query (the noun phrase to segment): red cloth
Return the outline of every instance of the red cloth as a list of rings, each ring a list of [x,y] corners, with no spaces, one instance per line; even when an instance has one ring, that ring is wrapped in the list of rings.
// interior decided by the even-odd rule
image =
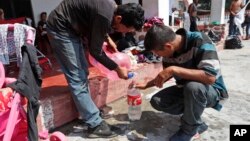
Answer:
[[[44,71],[48,71],[52,70],[52,68],[49,62],[49,59],[46,57],[41,57],[43,58],[39,58],[38,61],[40,66],[43,70]]]

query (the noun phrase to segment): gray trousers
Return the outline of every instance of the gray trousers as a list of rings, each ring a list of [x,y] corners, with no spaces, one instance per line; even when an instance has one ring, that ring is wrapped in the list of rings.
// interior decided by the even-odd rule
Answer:
[[[219,99],[219,95],[217,91],[210,85],[205,85],[201,83],[195,82],[188,82],[182,87],[178,87],[177,85],[163,89],[152,97],[151,102],[152,107],[156,109],[157,110],[176,115],[183,114],[181,119],[181,129],[185,132],[189,134],[196,134],[198,128],[203,122],[201,118],[201,116],[203,112],[206,107],[211,107],[215,106]]]

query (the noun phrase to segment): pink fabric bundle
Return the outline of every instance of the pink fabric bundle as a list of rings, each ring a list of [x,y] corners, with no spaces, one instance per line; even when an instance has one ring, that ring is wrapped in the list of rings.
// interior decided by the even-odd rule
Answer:
[[[158,17],[155,17],[148,19],[146,23],[144,23],[144,27],[147,28],[149,28],[153,26],[154,25],[163,25],[164,23],[163,24],[163,19]]]

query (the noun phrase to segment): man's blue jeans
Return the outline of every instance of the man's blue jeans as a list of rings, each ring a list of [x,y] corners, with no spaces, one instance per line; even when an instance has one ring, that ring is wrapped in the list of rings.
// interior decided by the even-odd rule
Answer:
[[[192,82],[188,82],[182,87],[178,87],[177,85],[167,88],[164,89],[153,96],[150,102],[151,102],[152,107],[156,109],[157,110],[176,115],[183,114],[182,116],[181,125],[181,129],[187,133],[193,135],[197,133],[198,129],[198,128],[203,122],[201,118],[201,116],[203,112],[206,107],[212,107],[216,105],[219,99],[219,95],[217,91],[210,85],[205,85],[201,83],[190,81]]]
[[[89,90],[88,81],[88,65],[84,52],[83,45],[81,41],[81,38],[71,33],[67,33],[66,35],[63,35],[59,33],[53,31],[48,27],[47,31],[51,46],[53,47],[55,55],[67,80],[70,89],[76,106],[80,114],[88,125],[92,128],[95,127],[101,123],[102,119],[99,114],[100,114],[99,110],[91,98]]]

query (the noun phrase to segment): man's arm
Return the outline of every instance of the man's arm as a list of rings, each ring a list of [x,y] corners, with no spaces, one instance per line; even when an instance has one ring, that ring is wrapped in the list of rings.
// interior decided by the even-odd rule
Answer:
[[[205,84],[212,84],[214,83],[216,79],[215,76],[209,74],[202,70],[196,69],[189,69],[181,67],[175,66],[171,66],[166,68],[161,72],[157,75],[157,77],[153,80],[154,85],[161,88],[165,82],[174,76],[178,77],[179,78],[192,81],[196,81]]]
[[[92,56],[99,62],[104,65],[104,66],[110,70],[115,70],[120,78],[124,79],[128,79],[128,71],[126,68],[120,67],[112,60],[106,55],[102,48],[103,43],[109,30],[110,26],[110,22],[105,18],[100,15],[96,17],[94,22],[93,22],[90,40],[89,44],[89,51]]]
[[[89,47],[89,51],[92,56],[99,62],[109,69],[112,70],[114,70],[118,65],[108,57],[102,49],[103,43],[106,37],[106,35],[109,29],[110,24],[108,20],[100,15],[96,17],[92,25],[91,34],[90,32]]]
[[[151,79],[151,80],[143,83],[139,83],[133,82],[131,83],[135,83],[135,87],[139,89],[145,89],[155,86],[155,82],[154,84],[155,80],[156,79]]]
[[[115,43],[107,33],[106,36],[106,42],[108,43],[110,51],[113,52],[117,52],[117,50],[118,52],[117,47]]]
[[[206,71],[193,69],[188,69],[176,66],[171,66],[167,68],[166,68],[158,74],[156,78],[151,80],[146,83],[137,83],[136,86],[137,88],[144,89],[151,87],[156,86],[161,88],[165,82],[174,76],[176,76],[182,79],[199,82],[201,83],[210,85],[214,83],[216,79],[216,77],[205,72]]]
[[[188,69],[175,66],[172,67],[173,71],[172,69],[173,73],[173,76],[176,76],[183,79],[189,80],[196,81],[201,83],[210,85],[214,83],[216,79],[216,77],[212,75],[208,74],[203,70],[193,69]]]

